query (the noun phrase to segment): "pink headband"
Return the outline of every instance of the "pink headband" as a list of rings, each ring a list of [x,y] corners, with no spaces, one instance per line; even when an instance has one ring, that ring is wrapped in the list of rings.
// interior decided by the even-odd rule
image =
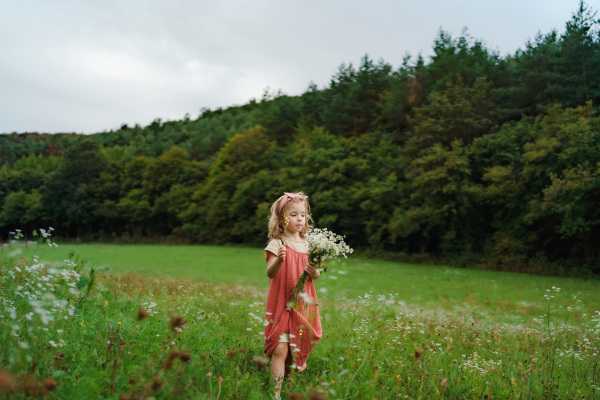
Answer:
[[[282,199],[279,205],[279,211],[281,211],[282,210],[284,206],[289,200],[298,198],[304,201],[308,198],[308,196],[299,194],[290,193],[284,192],[285,197]]]

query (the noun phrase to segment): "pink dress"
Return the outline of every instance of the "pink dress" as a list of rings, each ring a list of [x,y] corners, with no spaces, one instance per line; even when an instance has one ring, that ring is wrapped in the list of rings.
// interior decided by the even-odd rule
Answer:
[[[306,361],[310,353],[322,335],[321,325],[316,293],[312,279],[308,277],[303,290],[312,301],[305,303],[302,299],[295,308],[289,308],[287,304],[291,293],[308,263],[308,254],[297,252],[286,245],[286,258],[276,276],[270,280],[268,294],[265,319],[269,322],[265,329],[265,355],[271,355],[277,346],[282,333],[289,333],[289,346],[288,359],[292,359],[299,371],[303,371],[306,367]]]

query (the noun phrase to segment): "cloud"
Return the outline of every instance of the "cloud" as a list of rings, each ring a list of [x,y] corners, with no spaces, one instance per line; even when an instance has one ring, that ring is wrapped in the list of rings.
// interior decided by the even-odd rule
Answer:
[[[74,0],[8,0],[0,3],[0,48],[4,57],[0,67],[0,106],[4,114],[0,121],[0,132],[29,131],[93,133],[117,127],[124,123],[145,125],[157,118],[178,119],[189,113],[194,117],[202,107],[213,108],[245,103],[252,98],[259,98],[268,86],[292,95],[301,94],[312,80],[320,87],[325,87],[341,63],[358,62],[365,53],[398,67],[406,53],[430,55],[433,41],[440,27],[457,36],[465,25],[474,37],[484,39],[488,46],[504,54],[513,52],[538,31],[547,32],[552,28],[562,28],[579,1],[549,0],[486,2],[471,0],[418,2],[375,0],[368,2],[354,0],[306,1],[268,0],[211,2],[202,0],[101,0],[94,2]]]

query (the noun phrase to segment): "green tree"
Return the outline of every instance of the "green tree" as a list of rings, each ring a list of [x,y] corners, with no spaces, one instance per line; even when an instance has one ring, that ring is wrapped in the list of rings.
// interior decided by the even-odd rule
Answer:
[[[244,237],[240,238],[239,232],[235,229],[241,221],[249,226],[260,226],[256,221],[252,221],[260,204],[266,200],[263,195],[269,189],[269,182],[265,182],[264,174],[271,170],[275,157],[276,143],[268,138],[261,126],[256,126],[231,138],[220,151],[205,182],[197,186],[192,196],[192,203],[187,212],[180,214],[185,221],[181,231],[186,235],[202,242],[224,243],[234,241],[252,241],[254,237],[262,236],[262,232],[258,230],[245,231]],[[253,180],[259,180],[260,185],[250,184]],[[248,191],[252,192],[252,196],[247,195]]]
[[[494,104],[491,85],[486,79],[477,79],[472,87],[466,86],[460,78],[456,83],[450,84],[441,92],[434,92],[429,95],[427,104],[414,109],[414,115],[408,119],[411,125],[406,144],[406,150],[408,154],[415,156],[437,144],[447,148],[457,139],[468,145],[473,139],[489,132],[494,125]]]
[[[406,173],[409,187],[410,199],[406,208],[395,210],[394,221],[389,228],[394,236],[406,237],[418,231],[422,239],[421,250],[433,253],[443,252],[447,254],[471,251],[471,238],[474,234],[474,223],[477,217],[473,212],[473,198],[480,189],[472,183],[468,154],[463,144],[459,139],[455,139],[448,149],[438,143],[423,152],[421,156],[412,160]]]
[[[373,127],[377,113],[377,106],[381,97],[389,89],[392,69],[390,65],[381,61],[376,65],[368,56],[364,56],[357,71],[351,64],[342,64],[337,73],[331,81],[330,88],[325,92],[326,101],[323,109],[322,120],[325,127],[329,132],[335,135],[349,136],[368,132]]]
[[[423,98],[433,92],[441,92],[449,85],[453,84],[459,79],[467,86],[473,86],[477,80],[482,79],[495,83],[499,78],[500,69],[498,67],[501,58],[496,54],[486,49],[482,42],[471,37],[465,29],[457,39],[453,39],[450,33],[440,30],[434,42],[433,50],[434,54],[431,59],[431,63],[423,71],[422,81]]]
[[[47,213],[53,225],[64,229],[60,234],[80,235],[85,233],[91,235],[97,223],[95,211],[104,199],[101,189],[98,185],[98,179],[101,173],[106,167],[106,162],[101,155],[97,144],[91,140],[85,140],[67,149],[56,172],[50,177],[43,193]]]
[[[23,229],[28,232],[32,232],[34,229],[38,229],[40,224],[47,222],[43,202],[42,196],[35,188],[30,194],[23,191],[12,192],[7,195],[4,201],[0,214],[0,225],[9,229]]]
[[[566,24],[565,32],[561,38],[561,46],[560,61],[557,68],[561,77],[560,84],[561,88],[560,103],[566,106],[584,105],[586,101],[593,100],[597,103],[600,98],[600,44],[598,34],[598,28],[600,28],[600,22],[597,18],[597,12],[594,11],[582,0],[577,10]]]

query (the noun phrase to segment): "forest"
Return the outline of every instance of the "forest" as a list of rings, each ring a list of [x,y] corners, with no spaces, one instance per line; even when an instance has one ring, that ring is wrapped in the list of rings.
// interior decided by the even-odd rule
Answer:
[[[309,195],[315,224],[345,235],[349,244],[372,256],[417,260],[435,260],[454,265],[543,274],[600,274],[600,56],[600,21],[595,10],[582,1],[559,34],[556,30],[538,35],[513,54],[501,55],[464,31],[457,37],[440,29],[433,45],[433,55],[427,59],[407,55],[399,68],[365,55],[358,65],[342,64],[323,89],[312,84],[298,97],[267,90],[260,99],[223,109],[202,109],[198,117],[172,121],[156,120],[144,127],[123,125],[118,129],[89,135],[29,133],[0,134],[0,231],[5,242],[17,228],[24,232],[51,226],[59,240],[96,241],[265,245],[270,204],[284,191],[303,191]]]

